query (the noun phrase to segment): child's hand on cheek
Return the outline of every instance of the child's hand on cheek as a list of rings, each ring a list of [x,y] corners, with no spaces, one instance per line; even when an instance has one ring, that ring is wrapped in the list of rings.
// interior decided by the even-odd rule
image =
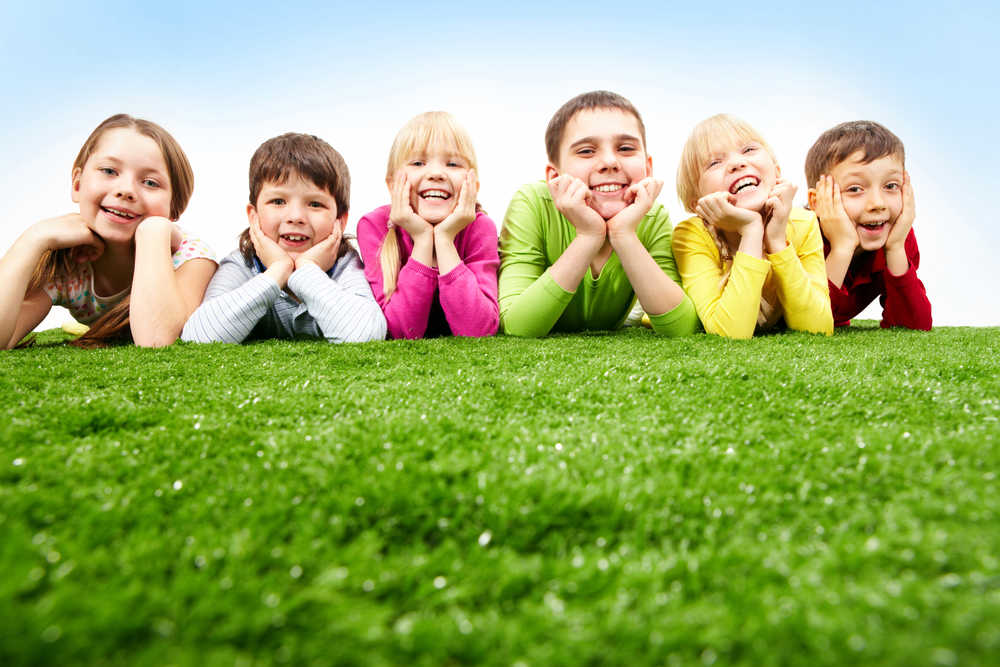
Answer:
[[[390,188],[391,194],[391,207],[389,220],[391,224],[405,230],[415,239],[420,236],[426,235],[433,236],[433,226],[418,216],[413,209],[410,202],[411,187],[404,171],[398,170]]]
[[[823,235],[831,245],[831,252],[840,251],[853,253],[860,242],[856,226],[850,219],[845,210],[839,185],[835,184],[832,177],[827,175],[822,175],[816,186],[816,213],[818,217]]]
[[[462,185],[457,205],[451,214],[434,227],[435,236],[442,234],[446,235],[450,241],[454,241],[458,234],[474,221],[476,214],[476,194],[477,190],[474,170],[469,170],[466,178]]]
[[[604,220],[589,204],[591,196],[590,189],[583,181],[568,174],[563,174],[553,178],[547,182],[556,209],[561,212],[574,227],[579,236],[590,236],[604,238],[607,234],[607,226]]]
[[[58,217],[42,221],[33,226],[30,231],[35,235],[46,250],[54,251],[68,248],[72,248],[71,255],[80,263],[96,260],[104,251],[104,241],[89,228],[80,213],[71,213]]]
[[[288,278],[296,266],[291,258],[278,244],[263,233],[259,220],[254,220],[250,226],[251,239],[257,256],[266,269],[265,273],[271,274],[281,289],[284,289]]]
[[[627,206],[607,222],[609,236],[616,236],[622,234],[635,234],[640,221],[648,213],[663,187],[663,180],[651,177],[647,177],[629,187],[626,197]]]
[[[772,254],[776,253],[787,247],[786,233],[787,225],[797,187],[794,183],[779,177],[771,191],[765,205],[770,211],[770,217],[766,224],[765,231],[765,243],[768,248],[768,252]]]
[[[734,206],[736,198],[728,193],[720,191],[705,196],[698,200],[695,211],[698,216],[723,231],[737,232],[742,236],[756,226],[762,226],[762,218],[758,212],[740,208]]]
[[[311,264],[318,266],[324,273],[329,271],[336,262],[342,235],[342,229],[340,224],[336,223],[328,237],[299,256],[295,261],[295,270],[300,269]]]
[[[904,171],[904,177],[902,187],[902,208],[896,220],[891,227],[885,245],[886,253],[897,248],[902,248],[915,220],[915,206],[913,190],[908,173]]]

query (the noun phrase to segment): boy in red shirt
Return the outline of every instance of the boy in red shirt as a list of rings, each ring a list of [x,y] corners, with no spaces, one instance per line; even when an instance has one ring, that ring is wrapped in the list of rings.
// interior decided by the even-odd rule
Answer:
[[[912,228],[915,217],[913,190],[905,166],[904,146],[899,138],[880,124],[869,121],[855,121],[841,124],[823,133],[808,152],[805,167],[807,183],[815,184],[808,194],[810,208],[817,213],[822,232],[833,317],[836,326],[846,326],[878,296],[883,308],[882,328],[901,326],[912,329],[931,330],[931,307],[923,285],[917,276],[919,252]]]

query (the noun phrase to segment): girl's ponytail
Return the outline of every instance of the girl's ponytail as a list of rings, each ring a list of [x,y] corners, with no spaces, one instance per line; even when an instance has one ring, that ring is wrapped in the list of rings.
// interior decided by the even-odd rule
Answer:
[[[383,240],[380,252],[380,265],[383,278],[383,289],[385,304],[389,302],[396,289],[398,276],[400,271],[400,256],[399,241],[395,227],[393,225]]]

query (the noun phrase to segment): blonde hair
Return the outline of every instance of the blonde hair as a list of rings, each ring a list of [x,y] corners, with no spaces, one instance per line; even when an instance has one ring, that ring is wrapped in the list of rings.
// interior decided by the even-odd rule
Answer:
[[[721,113],[704,120],[695,126],[684,145],[677,171],[677,190],[678,198],[689,212],[694,213],[698,200],[703,196],[700,190],[700,179],[711,156],[722,148],[730,148],[740,143],[757,142],[768,153],[778,170],[779,165],[772,148],[755,128],[745,121],[731,114]],[[725,287],[732,269],[733,253],[723,234],[713,225],[703,220],[706,229],[717,247],[725,268],[719,284],[720,289]],[[758,326],[763,327],[770,321],[776,321],[783,308],[775,293],[770,299],[762,293],[757,320]]]
[[[411,157],[426,152],[429,147],[439,141],[452,144],[458,153],[468,164],[469,168],[478,172],[478,165],[473,143],[467,131],[452,114],[442,111],[432,111],[419,114],[408,121],[398,133],[392,145],[387,163],[386,184],[390,185],[396,173]],[[398,231],[393,226],[383,241],[380,251],[380,264],[383,277],[383,290],[386,304],[395,291],[401,263]],[[477,201],[477,211],[482,210]]]

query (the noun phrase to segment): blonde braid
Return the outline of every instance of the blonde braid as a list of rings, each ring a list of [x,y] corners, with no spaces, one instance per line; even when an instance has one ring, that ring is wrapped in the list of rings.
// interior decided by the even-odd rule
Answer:
[[[733,254],[726,239],[715,226],[706,221],[702,221],[716,246],[725,265],[725,270],[719,284],[719,289],[723,289],[727,283],[732,270],[733,260]],[[780,308],[780,303],[771,304],[762,293],[760,300],[760,306],[757,319],[757,325],[763,327],[774,313],[776,308]]]

